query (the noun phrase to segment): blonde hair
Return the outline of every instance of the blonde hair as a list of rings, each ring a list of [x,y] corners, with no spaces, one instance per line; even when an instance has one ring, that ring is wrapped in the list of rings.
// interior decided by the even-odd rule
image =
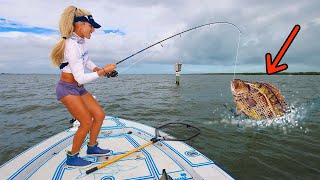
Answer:
[[[51,60],[54,66],[58,66],[59,64],[63,62],[64,58],[65,42],[66,39],[71,37],[74,30],[74,17],[84,16],[91,15],[89,11],[82,9],[77,8],[74,6],[70,6],[66,8],[61,16],[59,23],[59,28],[61,36],[61,40],[54,46],[52,51],[51,54]]]

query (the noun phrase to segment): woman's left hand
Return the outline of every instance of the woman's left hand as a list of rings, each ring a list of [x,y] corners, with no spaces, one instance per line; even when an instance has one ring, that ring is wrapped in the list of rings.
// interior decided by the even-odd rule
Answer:
[[[100,70],[100,68],[96,67],[93,69],[93,72],[96,72]]]

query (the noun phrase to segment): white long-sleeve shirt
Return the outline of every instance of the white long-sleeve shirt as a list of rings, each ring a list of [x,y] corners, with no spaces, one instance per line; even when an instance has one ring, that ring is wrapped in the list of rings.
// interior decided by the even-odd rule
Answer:
[[[80,84],[84,84],[93,80],[97,79],[99,76],[97,72],[87,73],[84,72],[84,68],[86,68],[92,71],[96,67],[97,67],[90,59],[88,53],[87,47],[85,41],[85,39],[80,37],[74,33],[73,33],[71,37],[67,39],[66,40],[65,50],[64,55],[64,59],[63,63],[68,63],[66,62],[70,63],[62,69],[61,68],[62,72],[71,73],[72,73],[76,81]]]

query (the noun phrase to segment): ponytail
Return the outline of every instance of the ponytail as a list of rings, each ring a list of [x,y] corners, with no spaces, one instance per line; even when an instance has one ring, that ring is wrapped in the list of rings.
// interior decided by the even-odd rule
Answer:
[[[64,58],[64,54],[66,39],[70,38],[72,35],[74,29],[74,25],[73,20],[74,22],[74,17],[83,16],[85,16],[91,14],[87,11],[82,9],[79,9],[74,6],[70,6],[66,8],[61,16],[59,23],[59,28],[61,36],[61,40],[54,46],[52,51],[51,54],[51,60],[54,66],[57,66],[63,62]]]

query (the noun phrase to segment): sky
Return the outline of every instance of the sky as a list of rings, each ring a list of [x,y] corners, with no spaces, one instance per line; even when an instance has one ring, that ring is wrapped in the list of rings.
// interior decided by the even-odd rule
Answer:
[[[51,49],[61,37],[58,28],[59,19],[64,9],[71,5],[90,11],[94,18],[102,27],[93,33],[90,40],[86,40],[88,45],[89,55],[95,64],[100,67],[108,64],[117,62],[153,44],[182,31],[207,23],[226,22],[234,24],[237,28],[229,24],[218,24],[202,27],[168,40],[132,57],[117,66],[118,72],[125,74],[174,74],[174,63],[182,63],[182,73],[224,73],[243,72],[266,72],[265,53],[271,53],[274,58],[296,24],[300,25],[301,29],[281,60],[280,64],[287,63],[288,69],[284,72],[293,72],[320,71],[320,0],[314,0],[301,1],[295,0],[271,0],[267,1],[255,0],[197,0],[101,0],[79,1],[57,0],[53,1],[35,0],[0,0],[0,73],[26,73],[59,74],[60,70],[52,65],[50,58]]]

